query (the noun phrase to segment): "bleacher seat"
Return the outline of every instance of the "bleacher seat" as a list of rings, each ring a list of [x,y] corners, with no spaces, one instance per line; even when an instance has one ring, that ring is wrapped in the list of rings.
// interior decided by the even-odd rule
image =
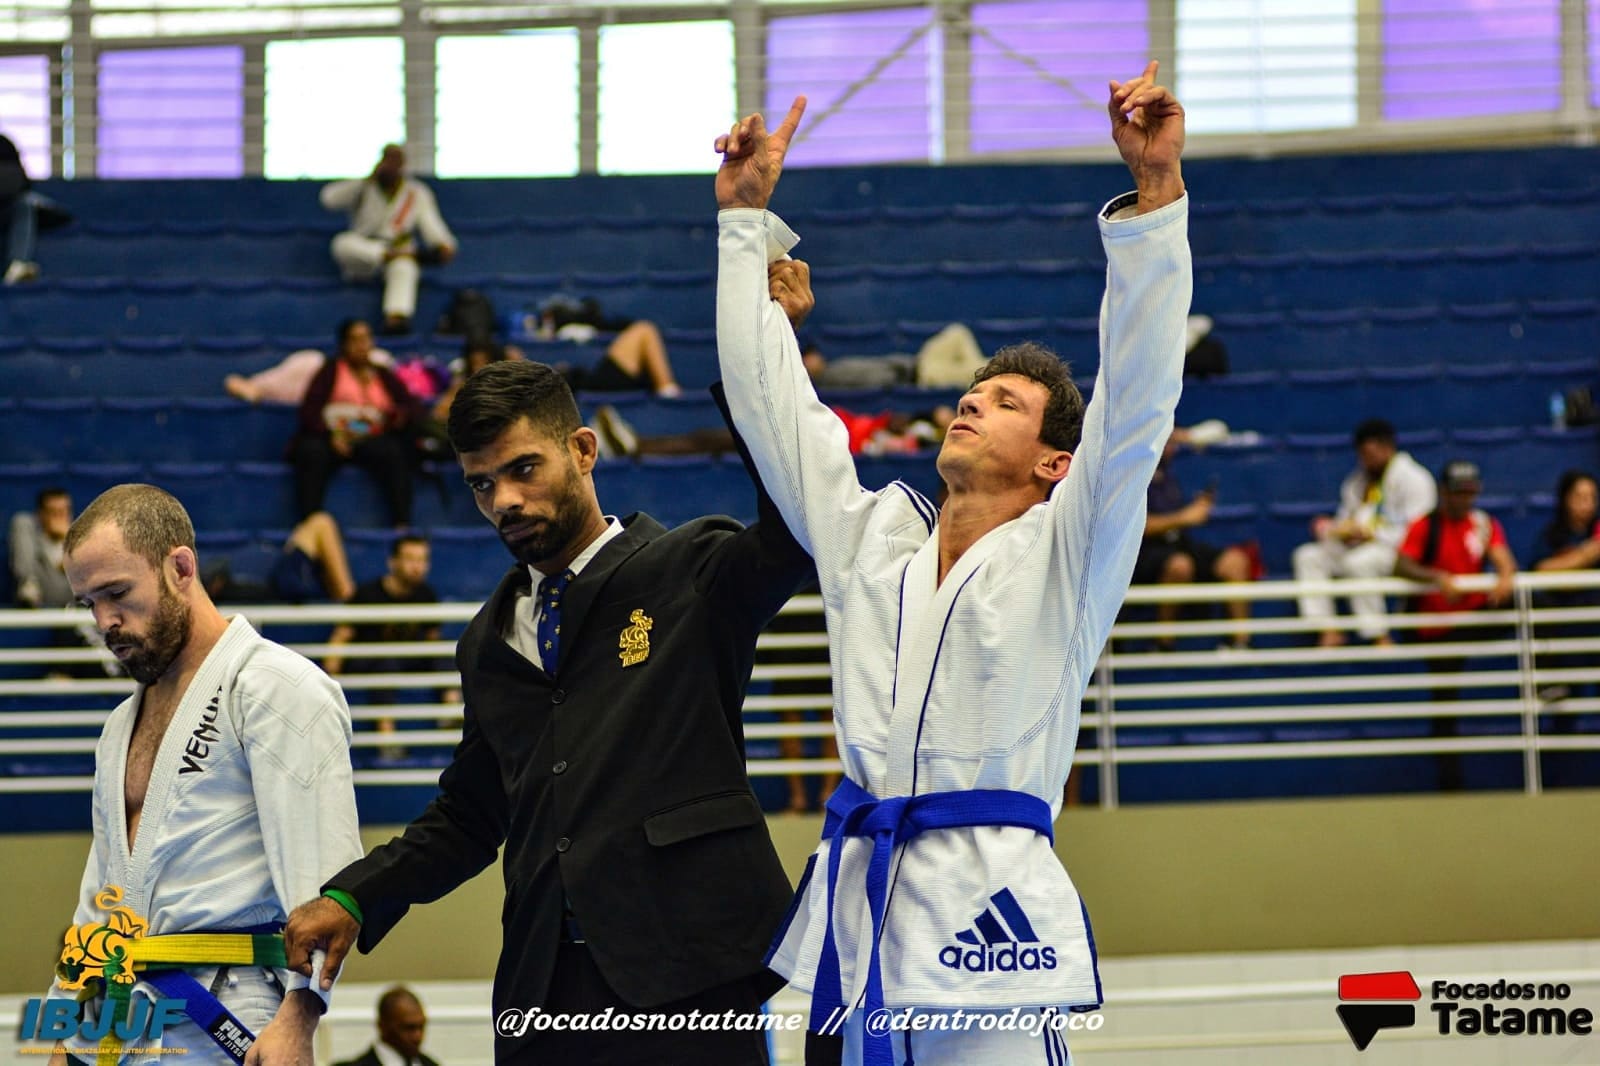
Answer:
[[[1255,523],[1275,573],[1304,534],[1305,509],[1329,510],[1353,460],[1347,434],[1360,418],[1383,415],[1401,427],[1403,445],[1432,469],[1459,452],[1482,464],[1490,492],[1515,497],[1507,525],[1543,519],[1526,494],[1546,491],[1564,467],[1597,465],[1593,434],[1547,430],[1548,394],[1593,379],[1600,304],[1589,278],[1600,187],[1569,149],[1440,155],[1194,162],[1191,203],[1197,311],[1211,314],[1232,355],[1233,376],[1186,383],[1178,424],[1214,417],[1263,435],[1259,444],[1183,458],[1177,470],[1192,491],[1217,478],[1216,539],[1243,539]],[[68,481],[80,505],[115,478],[163,479],[233,524],[280,532],[291,518],[292,478],[281,457],[295,420],[292,409],[240,405],[220,392],[224,374],[260,370],[300,347],[328,349],[340,318],[377,313],[377,286],[340,284],[326,248],[341,219],[319,209],[314,183],[142,182],[141,217],[129,218],[119,183],[81,181],[62,191],[80,222],[45,239],[46,278],[0,297],[0,494],[22,508],[45,480]],[[986,348],[1035,339],[1063,353],[1086,385],[1097,369],[1097,310],[1104,266],[1093,215],[1126,178],[1117,167],[1025,166],[943,171],[919,168],[794,171],[785,182],[820,302],[807,328],[831,355],[913,350],[952,320],[968,323]],[[608,313],[652,318],[661,326],[686,397],[668,402],[633,394],[582,395],[583,410],[615,402],[643,434],[674,433],[722,424],[701,390],[717,377],[713,316],[715,221],[700,178],[579,179],[534,182],[441,181],[438,196],[464,247],[456,264],[426,272],[417,322],[426,329],[457,287],[481,287],[511,322],[557,291],[596,298]],[[669,521],[719,509],[748,517],[751,491],[737,460],[690,459],[602,465],[597,475],[609,507],[658,511]],[[418,524],[465,531],[483,524],[447,462],[417,484]],[[387,531],[380,499],[362,471],[346,468],[334,481],[328,505],[355,530]],[[861,459],[861,479],[875,488],[901,475],[931,495],[938,483],[929,457]],[[858,409],[917,408],[954,399],[957,389],[933,395],[894,391],[827,397]],[[421,334],[380,341],[400,356],[454,357],[460,339]],[[603,355],[604,341],[587,345],[522,342],[534,358],[588,365]]]

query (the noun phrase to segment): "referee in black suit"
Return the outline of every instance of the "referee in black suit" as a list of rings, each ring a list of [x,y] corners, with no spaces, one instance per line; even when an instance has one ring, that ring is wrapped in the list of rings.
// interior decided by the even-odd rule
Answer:
[[[700,518],[670,531],[645,514],[609,519],[600,506],[592,477],[598,447],[563,379],[550,368],[527,361],[486,366],[465,383],[449,415],[449,435],[479,509],[493,523],[516,562],[458,642],[457,657],[465,704],[465,732],[430,807],[399,836],[330,879],[323,897],[294,911],[287,928],[291,964],[309,974],[308,950],[325,946],[331,973],[354,943],[369,952],[414,904],[437,900],[491,863],[504,844],[503,942],[492,1001],[497,1021],[508,1011],[589,1014],[754,1012],[782,984],[762,963],[792,895],[745,771],[741,709],[758,633],[812,572],[811,563],[762,493],[758,521],[747,529],[725,517]],[[768,1063],[764,1033],[755,1030],[557,1032],[514,1023],[496,1025],[497,1063],[741,1066]]]

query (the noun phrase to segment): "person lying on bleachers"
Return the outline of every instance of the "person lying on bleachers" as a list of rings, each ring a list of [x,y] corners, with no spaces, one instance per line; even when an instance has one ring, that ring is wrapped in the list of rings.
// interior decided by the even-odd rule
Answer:
[[[281,603],[300,604],[322,600],[341,602],[348,601],[356,590],[340,529],[335,519],[325,511],[317,511],[296,524],[270,566],[264,582],[235,575],[230,561],[224,558],[205,567],[201,580],[214,603]]]
[[[602,334],[614,333],[601,360],[587,368],[567,363],[553,364],[575,392],[622,392],[642,390],[667,398],[681,395],[659,328],[649,320],[608,317],[593,298],[578,299],[561,293],[542,302],[537,336],[546,340],[565,340],[586,345]]]
[[[929,410],[909,414],[902,412],[859,413],[836,405],[831,408],[849,427],[851,454],[905,454],[938,447],[955,416],[954,407],[944,403]],[[596,409],[591,425],[599,440],[602,458],[633,457],[644,455],[686,455],[725,454],[736,450],[732,433],[724,427],[709,427],[683,433],[642,437],[614,405],[605,405]],[[781,260],[769,265],[769,285],[772,295],[782,306],[797,330],[814,304],[807,264],[798,260]],[[880,356],[852,361],[864,364],[880,362]],[[940,337],[965,327],[951,326]]]
[[[352,225],[332,239],[331,253],[346,281],[366,281],[382,273],[383,279],[383,331],[392,335],[411,332],[422,260],[426,254],[442,265],[452,261],[459,245],[441,216],[431,190],[423,183],[405,175],[405,153],[399,144],[385,145],[380,160],[368,177],[331,182],[322,189],[319,198],[325,210],[349,212]],[[418,235],[426,247],[419,246]]]
[[[905,353],[847,356],[828,359],[814,338],[802,342],[802,359],[813,384],[820,390],[914,386],[926,388],[961,388],[987,360],[969,328],[957,322],[947,326],[925,342],[915,355]],[[779,260],[773,267],[805,266],[800,260]]]
[[[308,385],[326,363],[327,355],[318,349],[301,349],[290,354],[274,366],[250,375],[230,374],[224,378],[224,389],[228,394],[248,403],[297,406],[303,401]],[[384,348],[374,347],[369,356],[375,365],[393,368],[394,362],[392,354]]]

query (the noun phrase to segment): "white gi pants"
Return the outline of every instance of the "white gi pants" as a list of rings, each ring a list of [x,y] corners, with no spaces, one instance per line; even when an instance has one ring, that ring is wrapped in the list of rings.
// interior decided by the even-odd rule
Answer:
[[[362,281],[371,279],[381,272],[384,279],[383,312],[386,317],[392,316],[410,318],[414,315],[421,267],[413,254],[384,260],[390,245],[385,241],[347,231],[334,236],[331,245],[332,255],[346,281]]]
[[[933,1030],[892,1033],[895,1066],[1068,1066],[1072,1066],[1066,1031],[1041,1024],[1035,1031],[985,1031],[976,1025],[961,1031]],[[842,1059],[843,1066],[858,1066],[862,1062],[865,1011],[858,1008],[845,1023],[842,1033],[844,1041]],[[1053,1010],[1034,1010],[1037,1015],[1066,1018]],[[949,1013],[929,1010],[917,1013],[934,1021],[934,1016]],[[1003,1017],[1008,1012],[994,1012]],[[969,1016],[978,1012],[964,1011]]]
[[[1393,576],[1396,550],[1373,540],[1351,547],[1336,540],[1320,540],[1300,545],[1293,553],[1293,570],[1296,581],[1325,581],[1336,578],[1378,578]],[[1379,593],[1363,593],[1349,597],[1360,635],[1368,640],[1387,635],[1385,598]],[[1331,620],[1336,612],[1331,597],[1324,595],[1299,596],[1299,612],[1304,619]]]

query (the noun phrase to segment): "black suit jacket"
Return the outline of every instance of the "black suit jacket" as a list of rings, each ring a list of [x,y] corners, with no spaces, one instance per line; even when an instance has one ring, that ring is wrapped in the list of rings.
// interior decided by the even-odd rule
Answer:
[[[499,635],[518,590],[531,584],[526,567],[514,566],[464,633],[456,649],[466,707],[463,739],[440,780],[440,794],[403,834],[337,874],[327,885],[353,894],[364,914],[359,949],[369,952],[413,904],[438,899],[491,863],[504,843],[503,946],[495,980],[494,1011],[543,1005],[559,941],[564,895],[570,903],[598,969],[616,993],[632,1005],[650,1007],[764,972],[763,958],[792,895],[745,771],[741,709],[757,636],[768,620],[811,575],[813,565],[762,494],[761,520],[747,529],[724,517],[699,518],[669,532],[647,515],[635,514],[570,585],[563,599],[559,660],[553,675],[531,665]],[[620,639],[636,611],[649,619],[649,658],[624,666]]]
[[[382,1066],[381,1061],[378,1057],[374,1046],[369,1048],[365,1053],[356,1059],[335,1063],[334,1066]],[[418,1058],[423,1066],[441,1066],[438,1062],[424,1053],[419,1053]]]

